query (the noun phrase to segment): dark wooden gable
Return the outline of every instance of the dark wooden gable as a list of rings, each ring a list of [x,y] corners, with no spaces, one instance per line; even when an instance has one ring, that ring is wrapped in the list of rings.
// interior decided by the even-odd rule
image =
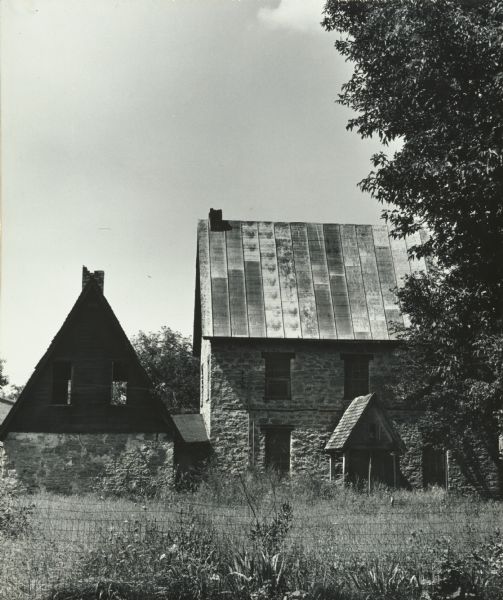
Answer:
[[[161,402],[152,397],[150,381],[124,331],[103,294],[98,281],[91,277],[85,286],[71,311],[46,352],[37,365],[25,388],[0,429],[0,438],[4,438],[9,431],[24,432],[83,433],[106,432],[173,432],[172,419]],[[55,403],[55,394],[62,394],[68,365],[71,370],[71,393],[69,403]],[[112,380],[119,378],[127,381],[119,391],[127,394],[127,402],[114,405]]]

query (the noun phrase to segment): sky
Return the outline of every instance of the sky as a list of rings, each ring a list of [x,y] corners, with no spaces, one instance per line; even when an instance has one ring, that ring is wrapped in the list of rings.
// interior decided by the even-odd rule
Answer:
[[[1,170],[2,230],[0,324],[0,354],[11,383],[24,385],[80,293],[82,266],[105,271],[105,294],[127,334],[158,330],[163,324],[190,336],[193,318],[197,219],[206,218],[210,208],[221,208],[226,219],[377,223],[382,208],[356,187],[370,169],[370,156],[380,149],[377,143],[345,130],[352,112],[334,102],[342,84],[351,76],[351,66],[337,54],[333,43],[339,34],[321,29],[323,0],[2,0],[1,7]]]

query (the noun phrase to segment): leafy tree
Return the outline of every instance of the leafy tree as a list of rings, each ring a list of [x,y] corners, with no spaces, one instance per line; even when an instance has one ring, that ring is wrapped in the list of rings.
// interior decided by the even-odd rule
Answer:
[[[468,430],[487,430],[493,448],[502,406],[503,226],[503,3],[499,0],[327,0],[323,27],[343,33],[336,43],[337,50],[354,64],[354,74],[343,87],[338,101],[357,112],[347,125],[363,137],[378,136],[385,146],[395,139],[402,145],[392,156],[383,151],[372,157],[373,170],[359,185],[385,206],[383,212],[395,236],[402,237],[423,228],[429,232],[429,240],[411,251],[419,256],[434,257],[436,266],[426,275],[411,277],[398,295],[405,311],[410,315],[412,326],[400,334],[407,345],[396,391],[409,401],[421,401],[431,412],[424,432],[434,441],[462,446]]]
[[[153,382],[155,392],[171,412],[193,412],[199,410],[199,361],[193,356],[191,340],[163,325],[159,331],[146,333],[141,331],[133,338],[132,343],[143,366]]]
[[[7,375],[4,374],[4,365],[5,361],[0,359],[0,395],[2,398],[4,392],[3,388],[7,386],[9,382]]]

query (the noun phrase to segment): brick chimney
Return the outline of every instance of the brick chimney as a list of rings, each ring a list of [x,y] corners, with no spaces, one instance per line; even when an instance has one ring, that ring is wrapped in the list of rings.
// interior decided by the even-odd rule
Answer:
[[[104,291],[104,271],[100,270],[92,272],[89,271],[86,266],[83,266],[82,273],[82,289],[84,289],[88,282],[92,279],[97,283],[102,292]]]
[[[210,231],[224,231],[231,230],[232,228],[227,220],[223,220],[223,215],[221,209],[216,209],[210,208],[209,215]]]

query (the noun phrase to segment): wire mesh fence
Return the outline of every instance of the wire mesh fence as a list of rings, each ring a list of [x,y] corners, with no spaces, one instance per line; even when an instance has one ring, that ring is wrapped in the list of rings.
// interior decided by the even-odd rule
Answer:
[[[1,532],[0,599],[50,598],[50,592],[69,580],[88,576],[91,572],[95,580],[116,577],[126,583],[136,568],[153,569],[152,576],[165,569],[175,553],[179,568],[194,567],[194,557],[209,550],[224,554],[241,553],[266,542],[266,538],[279,527],[280,533],[266,549],[299,557],[326,570],[345,563],[391,560],[413,563],[425,569],[435,560],[437,550],[451,550],[460,555],[476,553],[481,546],[498,537],[503,529],[503,505],[497,502],[483,503],[466,502],[456,505],[416,506],[412,503],[402,506],[354,506],[328,501],[315,504],[293,503],[288,518],[283,511],[284,501],[228,505],[178,497],[156,501],[111,500],[88,496],[60,496],[41,495],[16,498],[2,508]]]

